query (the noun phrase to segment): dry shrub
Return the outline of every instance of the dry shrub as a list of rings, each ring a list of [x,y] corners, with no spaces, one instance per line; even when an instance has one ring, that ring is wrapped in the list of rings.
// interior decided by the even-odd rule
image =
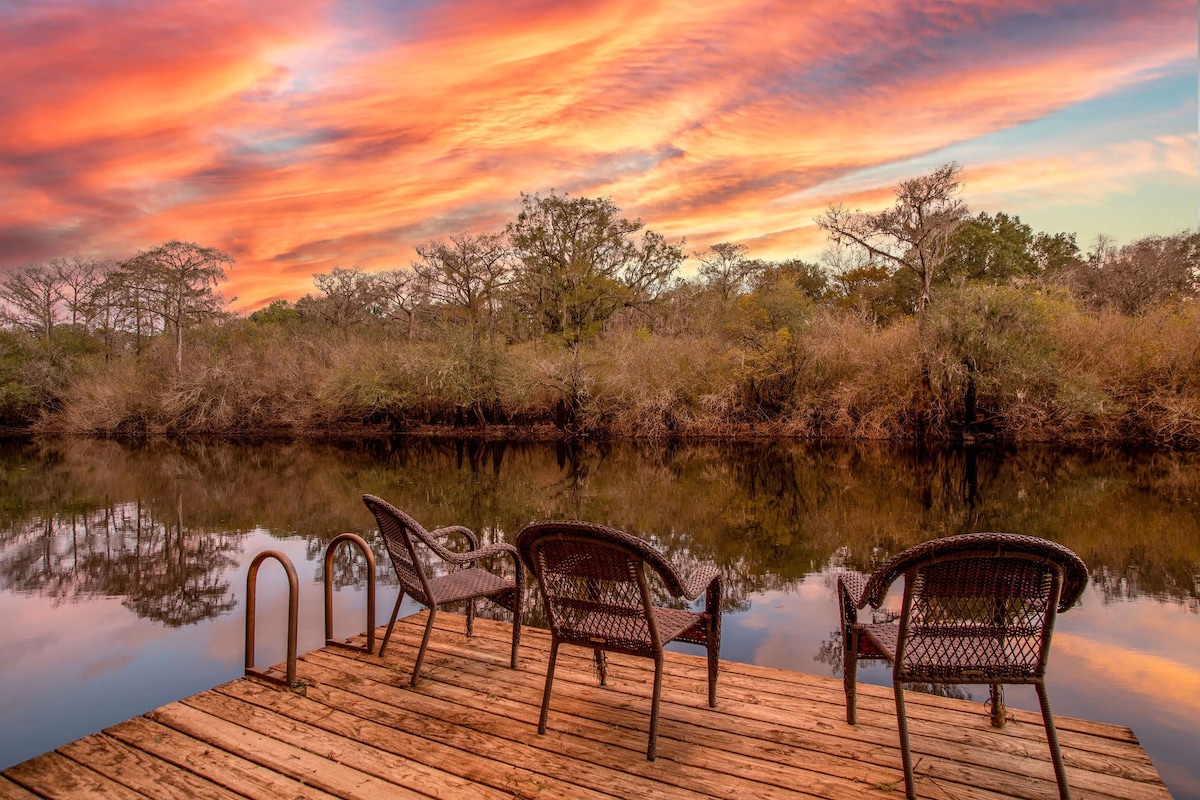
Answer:
[[[581,401],[579,423],[584,430],[611,435],[642,437],[688,436],[717,434],[728,430],[730,407],[715,399],[727,378],[728,366],[716,341],[706,338],[654,336],[635,332],[621,332],[605,337],[585,354],[586,393]]]
[[[806,329],[802,345],[809,355],[808,364],[797,398],[797,411],[806,421],[806,432],[823,437],[877,439],[900,438],[911,435],[916,393],[920,378],[920,342],[916,321],[903,319],[883,329],[857,315],[826,313],[817,316]]]

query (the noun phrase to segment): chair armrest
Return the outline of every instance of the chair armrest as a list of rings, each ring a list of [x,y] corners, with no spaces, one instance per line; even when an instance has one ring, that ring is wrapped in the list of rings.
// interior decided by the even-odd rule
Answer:
[[[682,595],[688,600],[695,600],[711,584],[720,580],[721,574],[720,570],[712,566],[702,566],[693,573],[688,581],[682,584]]]
[[[444,556],[445,560],[456,565],[468,564],[479,559],[502,554],[506,554],[513,558],[515,564],[519,570],[522,566],[518,552],[514,546],[506,543],[495,543],[480,547],[461,553],[447,551],[448,555]]]
[[[476,550],[479,546],[478,537],[474,532],[465,526],[457,525],[453,525],[437,529],[429,532],[429,536],[441,539],[445,538],[451,534],[456,533],[460,534],[468,540],[471,550]]]
[[[867,600],[866,596],[867,576],[855,571],[845,571],[838,574],[837,582],[839,594],[844,596],[845,601],[849,609],[860,609],[865,607]]]

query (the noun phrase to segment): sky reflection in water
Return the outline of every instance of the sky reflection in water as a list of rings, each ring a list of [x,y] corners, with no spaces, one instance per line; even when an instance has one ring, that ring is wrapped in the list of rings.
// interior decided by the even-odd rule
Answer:
[[[1050,698],[1056,714],[1132,726],[1176,797],[1200,796],[1195,719],[1200,718],[1200,611],[1194,576],[1200,574],[1199,469],[1186,456],[1040,453],[980,456],[968,465],[961,453],[920,457],[884,448],[811,449],[802,447],[584,448],[570,453],[551,445],[475,448],[437,442],[387,449],[284,446],[141,449],[89,443],[16,447],[0,452],[0,475],[8,500],[0,516],[0,613],[6,632],[0,653],[0,769],[81,736],[241,675],[246,565],[261,549],[280,548],[294,560],[301,578],[301,653],[322,645],[320,559],[326,541],[344,530],[373,532],[373,522],[357,498],[365,490],[388,497],[431,526],[463,522],[491,537],[513,537],[523,522],[540,517],[576,517],[601,521],[649,536],[681,560],[713,561],[724,569],[730,588],[722,658],[826,675],[835,670],[816,656],[837,632],[833,574],[842,564],[862,569],[925,537],[969,530],[1015,530],[1056,537],[1082,554],[1094,575],[1081,604],[1059,618],[1050,665]],[[259,577],[259,665],[283,659],[287,587],[281,568],[268,561]],[[364,626],[365,594],[361,567],[345,548],[337,569],[337,636],[360,631]],[[378,614],[383,623],[395,595],[383,556]],[[1008,704],[1036,711],[1032,689],[1010,687]],[[881,666],[863,666],[859,679],[886,686],[891,678]],[[981,702],[984,687],[966,687]]]

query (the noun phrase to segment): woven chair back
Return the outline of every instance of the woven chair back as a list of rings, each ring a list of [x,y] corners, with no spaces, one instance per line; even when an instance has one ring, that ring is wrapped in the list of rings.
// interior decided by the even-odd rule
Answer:
[[[419,603],[428,606],[432,605],[428,576],[416,549],[414,537],[429,539],[428,534],[422,526],[407,514],[379,498],[368,495],[363,500],[375,517],[398,579],[404,591]]]
[[[661,648],[653,617],[651,596],[642,553],[621,541],[607,538],[602,530],[563,533],[527,542],[525,550],[539,579],[550,626],[560,640],[576,644],[651,656]]]
[[[975,551],[965,550],[944,555],[932,554],[907,568],[895,673],[906,680],[942,682],[1024,682],[1044,677],[1051,633],[1063,584],[1063,569],[1055,562],[1028,552],[1006,552],[992,547]]]

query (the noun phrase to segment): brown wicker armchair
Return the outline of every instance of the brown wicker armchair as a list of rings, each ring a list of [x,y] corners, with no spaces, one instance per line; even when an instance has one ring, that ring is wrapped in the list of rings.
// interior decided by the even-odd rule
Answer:
[[[715,567],[701,567],[685,583],[661,553],[642,539],[601,525],[572,521],[548,521],[529,524],[517,535],[517,546],[523,560],[538,579],[552,636],[552,640],[538,731],[545,732],[558,647],[562,642],[593,649],[601,685],[606,684],[605,650],[653,658],[655,669],[647,759],[655,760],[659,700],[661,692],[664,645],[675,640],[705,645],[708,658],[708,706],[715,707],[721,624],[720,608],[721,592],[720,572]],[[672,597],[692,600],[706,592],[706,610],[701,613],[653,606],[646,566],[656,573]]]
[[[913,768],[903,693],[903,683],[952,684],[985,684],[991,687],[992,724],[1000,728],[1004,722],[1002,684],[1033,684],[1036,688],[1061,799],[1070,796],[1044,680],[1055,616],[1074,605],[1086,587],[1088,570],[1076,554],[1061,545],[1033,537],[1000,533],[976,533],[931,540],[899,553],[868,577],[855,572],[840,573],[838,583],[844,651],[844,682],[848,723],[856,723],[856,676],[858,659],[880,659],[891,663],[907,796],[915,799]],[[856,613],[868,605],[878,609],[894,580],[905,576],[903,603],[898,622],[859,623]]]
[[[383,655],[393,631],[400,605],[406,593],[430,609],[424,634],[409,684],[416,685],[438,607],[452,602],[467,601],[466,634],[472,636],[476,598],[486,598],[514,613],[510,667],[516,668],[520,636],[525,577],[516,549],[505,542],[479,547],[477,536],[465,526],[450,526],[429,532],[409,516],[375,495],[365,494],[362,499],[375,517],[401,586],[379,654]],[[515,567],[515,581],[503,578],[476,566],[477,559],[502,554],[512,557]],[[443,561],[458,568],[444,575],[431,578],[427,573],[417,550],[418,542]],[[460,553],[449,550],[440,541],[455,533],[464,537],[470,545],[470,551]]]

